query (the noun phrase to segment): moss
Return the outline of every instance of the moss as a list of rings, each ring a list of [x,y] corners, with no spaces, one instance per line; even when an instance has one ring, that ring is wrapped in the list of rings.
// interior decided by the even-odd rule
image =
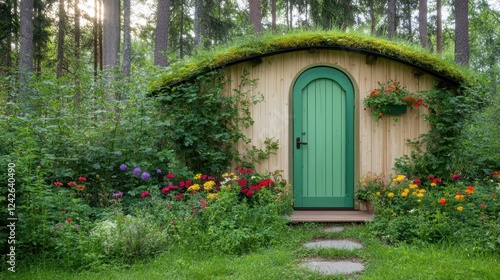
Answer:
[[[258,55],[264,55],[271,52],[309,47],[323,47],[342,48],[347,50],[373,52],[420,67],[430,72],[439,74],[457,83],[473,84],[474,76],[466,69],[445,60],[418,47],[409,45],[403,42],[390,41],[361,34],[353,33],[344,33],[337,31],[309,31],[305,32],[297,32],[281,35],[248,36],[237,40],[229,46],[221,47],[208,51],[202,51],[187,59],[172,64],[159,80],[152,82],[153,92],[165,86],[174,84],[190,78],[199,73],[227,65],[235,61]]]

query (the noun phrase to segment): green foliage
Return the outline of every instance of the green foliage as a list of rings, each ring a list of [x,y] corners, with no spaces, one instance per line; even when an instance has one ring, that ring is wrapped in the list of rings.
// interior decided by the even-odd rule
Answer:
[[[479,110],[485,106],[487,97],[487,93],[484,88],[478,87],[460,88],[459,92],[455,93],[445,89],[436,89],[420,93],[425,103],[429,108],[429,114],[424,116],[431,126],[431,129],[428,133],[421,135],[419,141],[413,141],[409,140],[408,144],[415,147],[410,156],[406,155],[400,158],[396,159],[395,170],[400,173],[407,174],[412,177],[417,177],[426,176],[430,174],[440,177],[447,177],[451,174],[456,173],[466,167],[463,163],[453,160],[461,151],[459,148],[459,140],[466,126],[466,120],[468,119]]]
[[[248,79],[249,72],[245,70],[242,75],[240,85],[234,89],[232,94],[228,96],[222,95],[228,81],[224,77],[220,71],[212,71],[197,76],[193,81],[176,85],[170,88],[164,88],[158,98],[165,106],[164,110],[168,120],[169,134],[176,156],[183,161],[190,170],[210,174],[221,174],[233,162],[245,161],[245,165],[252,165],[257,161],[267,158],[277,147],[277,143],[269,139],[264,143],[267,147],[265,151],[254,147],[247,149],[246,155],[243,159],[235,146],[240,141],[245,145],[250,143],[250,139],[241,130],[250,127],[253,123],[249,107],[263,101],[262,95],[249,95],[256,86],[257,81]]]

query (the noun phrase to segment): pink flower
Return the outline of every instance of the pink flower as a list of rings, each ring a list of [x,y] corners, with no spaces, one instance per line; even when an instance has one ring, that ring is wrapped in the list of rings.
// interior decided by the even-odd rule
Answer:
[[[206,180],[208,176],[208,175],[205,174],[201,176],[202,181],[203,180]]]
[[[58,181],[57,181],[53,183],[55,184],[54,185],[58,187],[62,187],[63,185],[64,184]]]
[[[172,173],[170,173],[166,175],[166,178],[169,179],[173,179],[174,178],[174,174]]]
[[[72,182],[68,182],[67,185],[71,187],[77,184],[75,181],[70,181]]]
[[[170,188],[168,187],[166,187],[162,189],[161,192],[163,194],[167,194],[170,190]]]
[[[141,198],[145,198],[145,197],[149,196],[149,192],[148,191],[144,191],[141,195]]]
[[[453,174],[452,176],[452,180],[456,181],[460,179],[461,177],[461,175],[457,173],[458,174]]]
[[[86,181],[87,180],[86,177],[81,176],[77,179],[80,181]]]

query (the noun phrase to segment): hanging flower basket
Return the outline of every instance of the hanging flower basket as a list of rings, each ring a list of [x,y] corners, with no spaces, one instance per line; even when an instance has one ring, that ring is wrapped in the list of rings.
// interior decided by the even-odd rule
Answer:
[[[391,80],[384,84],[379,83],[379,88],[373,89],[363,102],[365,107],[371,109],[372,113],[372,118],[377,122],[385,115],[392,115],[397,116],[406,113],[408,106],[411,110],[414,107],[418,107],[422,104],[422,100],[412,97],[410,92],[403,86],[401,86],[399,82]]]
[[[407,105],[384,105],[386,106],[381,106],[380,109],[383,114],[396,116],[399,115],[405,114],[407,111]]]

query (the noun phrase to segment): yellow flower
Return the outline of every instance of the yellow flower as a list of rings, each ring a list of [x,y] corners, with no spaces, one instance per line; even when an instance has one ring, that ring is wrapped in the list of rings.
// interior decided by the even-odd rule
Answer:
[[[427,191],[425,189],[422,189],[418,190],[418,193],[424,193]]]
[[[198,191],[200,189],[200,185],[198,184],[195,184],[191,185],[188,189],[188,191]]]
[[[205,182],[203,186],[204,188],[204,190],[208,191],[212,190],[215,185],[215,182],[213,181],[209,181]]]
[[[418,192],[414,192],[416,191],[412,192],[412,196],[417,196],[418,194]]]
[[[423,193],[419,193],[418,192],[417,197],[421,198],[425,195]]]
[[[409,183],[409,188],[412,189],[418,188],[418,185],[413,183],[411,183],[410,185]]]
[[[458,206],[457,209],[459,212],[462,212],[464,208],[462,206]]]
[[[464,200],[465,199],[465,195],[457,194],[455,197],[456,200]]]
[[[393,182],[400,182],[404,180],[405,178],[406,180],[406,176],[404,175],[399,174],[396,178],[393,178]]]
[[[434,187],[436,186],[436,182],[435,184],[434,182],[430,184],[433,188]]]
[[[408,192],[402,192],[401,195],[403,197],[407,197],[408,196]]]
[[[394,193],[393,192],[389,192],[387,196],[390,198],[394,197]]]
[[[207,198],[210,199],[217,199],[218,198],[218,194],[216,193],[211,193],[207,195]]]
[[[382,194],[380,192],[376,192],[376,195],[379,196]]]
[[[196,180],[202,179],[201,178],[202,174],[200,173],[199,173],[195,175],[194,178]]]
[[[407,193],[410,191],[407,187],[406,189],[405,187],[404,192],[408,192]]]
[[[100,178],[99,174],[96,174],[96,179],[99,179]]]

